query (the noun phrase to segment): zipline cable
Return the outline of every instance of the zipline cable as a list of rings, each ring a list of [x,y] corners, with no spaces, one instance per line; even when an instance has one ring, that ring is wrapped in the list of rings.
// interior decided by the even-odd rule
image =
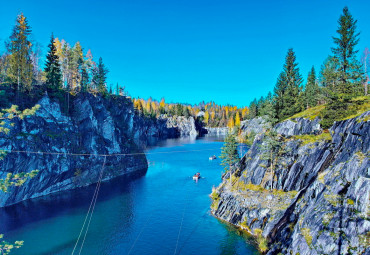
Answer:
[[[23,153],[36,154],[55,155],[76,156],[96,156],[105,157],[120,156],[141,155],[161,154],[182,153],[192,152],[211,151],[219,151],[219,149],[213,149],[193,150],[173,151],[153,152],[130,153],[123,153],[103,154],[99,154],[79,153],[75,153],[55,152],[33,151],[20,150],[16,150],[0,149],[0,153],[2,151],[8,153]]]
[[[202,221],[202,219],[208,212],[208,208],[207,208],[204,213],[203,213],[201,217],[199,217],[198,221],[194,228],[193,229],[190,233],[185,240],[183,244],[180,248],[178,254],[180,254],[182,250],[185,246],[188,241],[192,235],[196,230],[199,226]]]
[[[90,218],[88,223],[84,237],[83,242],[82,242],[79,254],[81,254],[86,237],[88,232],[91,221],[95,207],[101,184],[102,176],[103,176],[104,168],[106,161],[106,157],[104,157],[104,160],[101,172],[99,179],[98,188],[95,198],[94,204],[92,208],[91,215],[90,213]]]
[[[142,227],[139,233],[134,242],[130,248],[130,249],[127,254],[128,255],[130,254],[136,244],[140,237],[144,229],[147,225],[149,221],[152,217],[154,213],[154,209],[151,214],[148,218],[144,225]]]
[[[96,203],[95,197],[97,197],[97,193],[99,192],[100,184],[104,167],[106,158],[104,158],[103,166],[100,173],[98,182],[94,192],[92,200],[89,207],[88,211],[84,220],[84,222],[81,229],[77,240],[73,250],[71,254],[73,255],[76,249],[80,239],[89,215],[91,210],[94,205],[95,208],[94,200]],[[86,233],[85,236],[86,238]],[[82,245],[81,248],[82,250]],[[90,219],[91,221],[91,218]],[[81,253],[81,250],[80,251]]]
[[[184,206],[181,222],[177,238],[176,245],[174,252],[174,255],[176,254],[179,241],[180,236],[182,229],[185,213],[187,206],[190,200],[190,198],[188,198],[184,205]]]

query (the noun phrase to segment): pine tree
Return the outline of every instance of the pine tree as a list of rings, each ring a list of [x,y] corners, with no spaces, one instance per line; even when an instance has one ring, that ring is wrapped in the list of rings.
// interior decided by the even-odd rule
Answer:
[[[274,102],[274,100],[271,92],[269,92],[268,95],[264,101],[264,105],[263,106],[260,110],[260,116],[265,116],[269,122],[275,124],[277,120],[276,116],[276,112]]]
[[[220,158],[222,159],[221,165],[225,168],[225,172],[230,171],[229,175],[230,183],[231,181],[231,172],[232,166],[238,162],[239,160],[238,152],[237,148],[238,144],[236,140],[236,135],[231,132],[229,132],[224,141],[224,145],[221,149],[221,154]]]
[[[270,129],[265,135],[265,139],[262,145],[262,149],[261,150],[265,152],[262,155],[262,159],[267,160],[269,161],[270,165],[269,171],[270,177],[270,185],[271,191],[273,188],[273,180],[275,173],[275,168],[278,158],[285,152],[283,148],[283,143],[281,139],[281,137],[277,132],[272,129]]]
[[[305,106],[307,108],[312,107],[317,105],[319,93],[319,88],[317,82],[316,75],[314,67],[312,67],[308,75],[307,82],[305,88],[304,94]]]
[[[85,66],[83,66],[81,72],[81,84],[80,82],[81,90],[82,92],[86,92],[88,90],[89,82],[89,75]]]
[[[108,70],[105,66],[103,62],[101,56],[99,59],[98,66],[95,68],[93,78],[93,82],[98,92],[104,94],[107,92],[106,83],[107,76]]]
[[[56,47],[54,43],[54,38],[53,34],[51,35],[50,44],[47,46],[49,47],[49,51],[46,58],[47,58],[46,65],[44,70],[46,75],[46,82],[48,89],[51,89],[52,91],[56,90],[61,87],[62,83],[62,77],[60,65],[59,60],[59,58],[56,53]]]
[[[286,88],[285,92],[283,96],[283,107],[281,113],[281,120],[291,116],[301,111],[303,107],[303,105],[299,98],[301,91],[302,76],[300,75],[298,65],[296,62],[296,57],[293,49],[289,49],[287,54],[286,61],[284,68],[285,80],[286,84]]]
[[[325,108],[321,114],[322,120],[320,123],[323,128],[328,128],[332,125],[334,121],[339,120],[348,115],[354,114],[354,110],[350,110],[351,100],[355,94],[360,94],[362,89],[363,74],[361,70],[361,67],[356,57],[358,51],[355,48],[359,40],[359,33],[356,32],[356,21],[349,12],[347,7],[345,7],[338,21],[339,28],[337,29],[338,37],[333,37],[336,47],[332,49],[333,54],[332,61],[335,65],[334,77],[337,78],[337,84],[335,84],[335,88],[326,91],[327,101],[328,102]]]
[[[282,110],[284,106],[284,96],[286,89],[287,85],[286,78],[284,72],[281,72],[278,77],[277,82],[274,89],[274,96],[275,94],[274,100],[275,102],[274,103],[276,115],[278,119],[283,119],[282,112]]]
[[[250,119],[254,118],[258,115],[257,100],[255,99],[250,103],[249,110],[249,117]]]
[[[33,67],[31,57],[32,49],[32,45],[29,39],[29,35],[31,34],[31,28],[28,24],[26,17],[22,14],[17,16],[16,24],[13,29],[12,35],[10,37],[10,42],[6,45],[9,53],[9,71],[8,75],[10,79],[13,83],[17,84],[17,91],[31,90],[31,88],[33,77]]]
[[[332,50],[334,57],[338,62],[338,67],[337,71],[339,75],[339,93],[352,93],[356,90],[355,86],[361,85],[362,74],[360,62],[356,59],[358,51],[355,48],[359,41],[359,33],[356,32],[357,26],[357,20],[354,20],[347,7],[344,7],[343,12],[338,21],[338,30],[337,28],[338,37],[333,37],[334,43],[337,45]]]
[[[322,67],[321,66],[320,77],[320,82],[322,87],[325,88],[326,93],[331,92],[336,92],[337,90],[338,85],[339,81],[339,75],[337,71],[338,66],[338,62],[336,58],[329,56],[325,61]]]

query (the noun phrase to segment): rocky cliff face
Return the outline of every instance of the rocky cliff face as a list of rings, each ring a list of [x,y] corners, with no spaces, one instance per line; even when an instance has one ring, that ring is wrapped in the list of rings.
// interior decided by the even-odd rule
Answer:
[[[0,192],[0,207],[10,205],[27,199],[41,196],[60,191],[86,186],[98,181],[104,158],[93,154],[125,154],[140,153],[133,155],[120,155],[106,157],[106,162],[103,174],[103,180],[108,180],[121,175],[145,173],[147,166],[147,161],[141,146],[153,140],[177,137],[185,133],[176,125],[169,125],[166,119],[148,119],[137,115],[130,100],[123,97],[106,99],[82,93],[70,100],[70,115],[62,113],[60,104],[46,96],[37,103],[41,106],[34,116],[27,117],[23,120],[15,120],[9,135],[1,134],[0,139],[0,148],[12,151],[41,151],[59,154],[25,153],[9,153],[0,163],[0,179],[4,178],[8,172],[14,173],[31,171],[36,169],[40,171],[35,178],[28,180],[23,186],[10,188],[7,193]],[[186,119],[181,121],[186,124]],[[81,155],[69,155],[72,153]]]
[[[337,122],[330,128],[330,135],[322,132],[318,120],[311,121],[303,119],[298,119],[286,121],[275,126],[278,133],[282,134],[282,139],[284,151],[280,156],[275,168],[271,171],[271,161],[263,159],[265,134],[258,134],[251,148],[234,169],[231,179],[229,174],[225,175],[223,183],[211,193],[213,198],[212,213],[219,218],[245,229],[258,237],[260,248],[269,254],[370,254],[369,244],[370,218],[369,212],[370,202],[370,124],[369,120],[370,111],[356,118]]]

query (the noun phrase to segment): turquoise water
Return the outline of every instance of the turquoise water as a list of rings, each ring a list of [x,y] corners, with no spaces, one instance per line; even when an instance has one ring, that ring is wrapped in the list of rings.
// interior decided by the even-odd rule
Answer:
[[[213,185],[219,185],[222,169],[219,164],[219,160],[209,161],[209,155],[219,154],[222,143],[209,138],[195,140],[186,139],[178,140],[168,140],[159,147],[148,150],[149,170],[131,181],[126,178],[120,178],[102,185],[86,239],[80,254],[176,254],[219,254],[258,254],[256,250],[251,244],[251,240],[233,227],[221,222],[212,216],[209,211],[210,201],[209,195]],[[9,208],[0,209],[0,233],[4,233],[7,240],[24,240],[25,245],[13,254],[71,254],[86,215],[95,187],[87,188],[32,200]],[[193,181],[191,177],[198,170],[204,178],[197,182]],[[75,254],[79,254],[81,246],[78,246]]]

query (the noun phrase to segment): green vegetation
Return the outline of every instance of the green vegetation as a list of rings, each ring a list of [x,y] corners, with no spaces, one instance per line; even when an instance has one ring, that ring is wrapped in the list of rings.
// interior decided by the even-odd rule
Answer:
[[[262,149],[265,153],[262,154],[262,159],[267,160],[271,166],[267,169],[269,170],[270,179],[271,191],[273,188],[273,179],[275,175],[275,169],[277,162],[278,159],[285,151],[283,147],[283,139],[281,135],[277,134],[277,132],[272,129],[269,130],[269,131],[265,133],[265,137],[266,137],[263,144],[262,145]]]
[[[358,96],[360,97],[355,97],[351,99],[347,106],[348,106],[339,116],[336,112],[337,117],[332,120],[335,121],[339,121],[354,118],[362,114],[370,109],[370,96]],[[300,118],[300,117],[305,118],[312,120],[318,117],[324,120],[325,116],[323,114],[328,104],[322,104],[324,105],[319,105],[305,110],[290,117],[289,119]],[[359,120],[359,122],[364,121],[368,121],[370,117],[368,116]]]
[[[332,138],[329,132],[324,132],[318,135],[297,135],[293,137],[296,139],[301,140],[303,146],[304,145],[318,142],[325,141],[331,141],[332,139]]]
[[[333,218],[335,214],[334,212],[329,212],[331,213],[326,213],[323,217],[322,222],[324,226],[328,226],[330,222]]]
[[[332,206],[337,207],[339,203],[340,197],[339,195],[335,194],[324,194],[324,197]]]
[[[310,231],[310,229],[308,228],[303,228],[302,227],[301,232],[305,239],[308,245],[311,246],[312,242],[312,237]]]
[[[233,166],[238,162],[239,162],[239,158],[237,148],[238,144],[236,140],[236,135],[232,133],[234,132],[229,132],[224,141],[224,145],[221,149],[221,154],[220,158],[222,159],[221,164],[224,168],[225,172],[230,171],[230,182],[231,184],[232,175],[231,171]]]
[[[357,33],[357,22],[350,13],[346,6],[338,21],[337,35],[333,38],[334,46],[331,54],[322,65],[319,76],[313,66],[308,75],[306,84],[303,86],[302,79],[293,49],[289,49],[284,64],[283,69],[278,78],[273,94],[269,93],[267,97],[253,100],[250,105],[249,117],[262,116],[267,115],[271,120],[276,119],[282,121],[288,118],[292,119],[300,117],[312,119],[320,117],[322,127],[325,129],[330,127],[334,121],[342,120],[355,117],[370,109],[369,96],[367,96],[368,86],[367,64],[369,52],[365,50],[366,57],[363,61],[363,70],[357,58],[358,50],[355,50],[359,40],[359,33]]]
[[[318,175],[318,181],[322,183],[323,184],[325,184],[325,177],[328,172],[326,171],[322,172],[321,171]]]
[[[305,110],[290,117],[289,119],[300,118],[306,118],[312,120],[319,116],[320,112],[325,108],[325,105],[317,105],[319,106],[312,107]]]
[[[11,125],[13,124],[8,122],[16,118],[22,119],[27,116],[34,115],[37,110],[39,109],[39,105],[34,106],[32,109],[26,109],[22,111],[18,111],[18,106],[14,105],[11,108],[0,111],[0,133],[9,134]],[[16,186],[20,186],[25,183],[29,179],[35,177],[39,170],[34,170],[28,173],[18,173],[14,174],[12,173],[7,173],[6,179],[0,179],[0,190],[3,192],[7,192],[9,187]],[[1,254],[9,254],[13,248],[19,248],[23,245],[23,241],[17,241],[13,244],[9,243],[5,241],[1,241],[4,235],[0,234],[0,250]],[[0,150],[0,160],[6,155],[5,151]]]
[[[257,243],[260,251],[262,252],[266,252],[268,249],[268,244],[267,239],[263,237],[262,232],[264,232],[260,229],[254,229],[254,233],[256,237]]]
[[[24,184],[29,178],[32,178],[36,176],[38,172],[38,170],[34,170],[29,173],[18,173],[16,174],[8,173],[5,179],[0,179],[0,190],[4,192],[7,192],[8,188],[12,186],[20,186]]]
[[[5,255],[10,254],[10,253],[12,249],[16,249],[20,248],[23,244],[23,241],[15,241],[14,244],[12,244],[3,240],[3,236],[4,235],[0,234],[0,254]]]
[[[347,204],[349,205],[353,205],[356,203],[351,199],[347,199]]]

